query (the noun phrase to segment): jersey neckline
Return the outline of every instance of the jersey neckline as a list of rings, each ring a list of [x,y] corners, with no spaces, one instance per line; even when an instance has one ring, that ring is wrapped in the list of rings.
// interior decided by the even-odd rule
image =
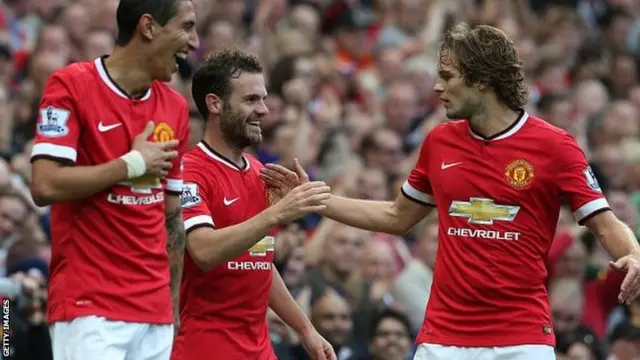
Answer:
[[[104,61],[108,56],[103,56],[98,58],[94,62],[98,73],[103,82],[116,94],[121,97],[129,100],[133,100],[144,101],[149,99],[151,95],[151,88],[147,89],[146,93],[142,97],[138,98],[134,98],[130,96],[127,92],[118,85],[114,81],[109,74],[106,68]]]
[[[519,117],[510,125],[508,127],[497,133],[488,137],[475,133],[467,120],[467,126],[469,130],[470,135],[475,138],[479,140],[488,141],[492,141],[505,139],[512,136],[518,132],[526,122],[529,117],[529,115],[525,110],[521,109],[519,110],[520,114]]]
[[[235,170],[240,171],[247,171],[250,167],[250,163],[247,158],[243,154],[242,158],[245,165],[241,167],[239,166],[229,159],[212,148],[205,140],[201,140],[197,145],[205,154],[214,160],[220,162],[225,165]]]

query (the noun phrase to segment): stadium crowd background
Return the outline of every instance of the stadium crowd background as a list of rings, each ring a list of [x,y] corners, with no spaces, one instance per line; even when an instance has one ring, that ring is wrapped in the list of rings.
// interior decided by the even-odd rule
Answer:
[[[517,42],[530,86],[530,100],[526,110],[574,134],[587,155],[616,215],[640,234],[640,66],[640,0],[195,0],[202,48],[181,65],[171,85],[190,100],[190,75],[202,57],[211,51],[233,46],[258,54],[267,68],[269,114],[262,123],[264,142],[255,152],[261,161],[290,164],[296,155],[314,178],[330,182],[335,193],[368,199],[389,200],[395,196],[416,159],[416,148],[431,128],[446,120],[432,89],[437,73],[437,43],[443,31],[455,21],[493,24],[507,31]],[[51,359],[45,313],[47,265],[50,255],[47,208],[37,208],[29,197],[30,155],[41,93],[48,74],[72,62],[88,60],[111,52],[115,41],[117,0],[3,0],[0,4],[0,272],[0,293],[11,301],[10,359]],[[321,333],[336,347],[340,359],[405,360],[413,347],[413,339],[422,322],[437,249],[437,219],[429,218],[404,237],[365,232],[312,216],[282,229],[276,240],[276,262],[288,286]],[[622,274],[607,272],[609,256],[591,234],[576,224],[567,208],[563,210],[548,261],[549,289],[559,359],[584,360],[640,358],[640,299],[626,306],[616,303]],[[293,333],[273,314],[268,315],[272,339],[280,360],[306,358]],[[191,122],[191,145],[198,142],[205,125],[193,107]]]

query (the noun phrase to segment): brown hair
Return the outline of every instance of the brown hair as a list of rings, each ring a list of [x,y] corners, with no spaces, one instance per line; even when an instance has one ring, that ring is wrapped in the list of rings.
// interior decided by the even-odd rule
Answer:
[[[439,59],[441,63],[450,64],[459,70],[467,85],[482,83],[493,89],[499,100],[515,111],[527,104],[528,96],[528,89],[525,82],[524,73],[522,62],[519,58],[514,43],[505,32],[495,27],[487,25],[478,25],[472,28],[463,23],[458,23],[446,32],[440,47]]]

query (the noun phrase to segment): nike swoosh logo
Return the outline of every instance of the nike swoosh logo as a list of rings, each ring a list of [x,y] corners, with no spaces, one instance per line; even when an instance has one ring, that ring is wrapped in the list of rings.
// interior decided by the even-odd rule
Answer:
[[[239,198],[240,197],[231,200],[227,200],[226,197],[223,200],[224,204],[227,206],[228,206],[232,204],[238,200]]]
[[[98,130],[101,132],[105,132],[113,129],[122,125],[122,123],[118,123],[110,125],[105,125],[101,122],[99,122],[98,126]]]
[[[458,162],[449,164],[445,164],[445,162],[442,162],[441,167],[442,170],[452,167],[462,164],[462,162]]]

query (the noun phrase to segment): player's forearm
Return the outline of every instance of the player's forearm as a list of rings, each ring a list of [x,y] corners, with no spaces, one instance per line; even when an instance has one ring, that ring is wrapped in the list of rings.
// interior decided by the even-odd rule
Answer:
[[[599,227],[594,232],[605,248],[614,259],[618,259],[632,253],[640,253],[640,247],[632,230],[620,220],[616,219],[611,225]]]
[[[124,161],[117,159],[111,161],[103,164],[92,166],[52,166],[44,168],[39,168],[38,164],[34,164],[33,171],[33,180],[31,184],[31,192],[35,203],[40,206],[50,205],[55,203],[78,200],[88,197],[106,189],[118,182],[127,180],[127,167]]]
[[[299,334],[303,334],[313,327],[310,321],[292,297],[279,273],[275,268],[272,268],[273,275],[273,279],[269,297],[269,306],[282,320]]]
[[[208,228],[196,229],[189,234],[187,240],[187,248],[192,258],[201,269],[206,271],[220,264],[233,259],[246,251],[270,233],[277,224],[277,219],[268,208],[261,213],[242,223],[220,229],[212,230]]]
[[[182,219],[179,196],[167,196],[167,212],[165,225],[167,232],[167,250],[169,258],[170,280],[170,285],[173,308],[174,320],[174,325],[179,327],[179,304],[180,286],[183,272],[184,250],[186,242],[186,236]]]
[[[393,209],[393,203],[384,201],[376,201],[353,199],[332,195],[330,199],[326,204],[326,209],[321,212],[321,215],[328,217],[342,223],[355,227],[377,232],[382,232],[396,234],[401,234],[406,233],[409,229],[398,219]]]

